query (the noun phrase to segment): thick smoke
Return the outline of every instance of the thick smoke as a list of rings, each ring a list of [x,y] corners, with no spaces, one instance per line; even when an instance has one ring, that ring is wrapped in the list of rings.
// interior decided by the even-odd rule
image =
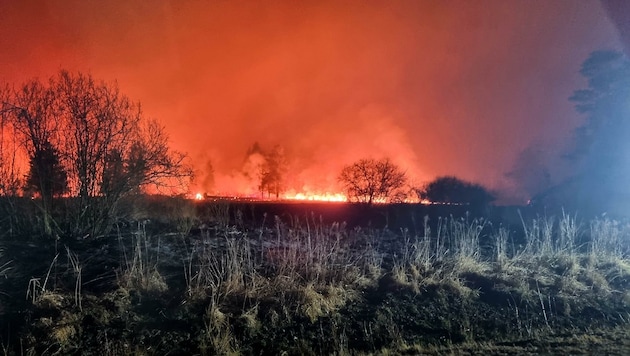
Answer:
[[[505,177],[520,154],[535,141],[545,148],[545,155],[555,156],[580,122],[567,98],[583,84],[577,72],[581,63],[594,49],[618,47],[614,29],[598,1],[346,1],[289,1],[267,2],[206,1],[37,1],[3,2],[0,17],[0,80],[18,83],[33,76],[48,77],[62,68],[87,72],[106,81],[117,80],[122,91],[142,103],[147,116],[159,118],[165,125],[175,148],[189,152],[197,167],[200,191],[250,194],[252,184],[245,179],[243,158],[254,141],[267,148],[279,144],[286,150],[293,190],[336,190],[336,176],[344,165],[363,157],[389,157],[404,168],[413,180],[420,183],[441,174],[455,175],[504,192],[513,192],[513,181]]]

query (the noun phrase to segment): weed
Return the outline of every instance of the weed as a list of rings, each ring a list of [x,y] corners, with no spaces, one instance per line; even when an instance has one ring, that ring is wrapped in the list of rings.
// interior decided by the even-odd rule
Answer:
[[[208,224],[217,226],[221,230],[225,230],[229,227],[231,222],[230,217],[230,204],[225,201],[214,201],[206,205],[200,214],[200,218],[203,222]]]
[[[238,355],[238,346],[232,332],[229,316],[223,313],[217,304],[211,303],[206,310],[204,318],[205,324],[205,329],[200,341],[200,347],[202,355]]]
[[[71,252],[69,248],[66,245],[67,256],[69,263],[71,266],[76,278],[74,293],[75,306],[79,307],[80,310],[82,310],[82,299],[81,295],[82,279],[82,267],[79,261],[78,255]]]
[[[127,257],[128,255],[122,241],[123,237],[119,235],[119,243],[122,248],[124,258],[121,262],[119,278],[119,284],[124,288],[150,292],[162,292],[168,289],[165,280],[158,270],[160,251],[160,238],[155,245],[146,231],[146,221],[143,222],[139,222],[137,231],[131,235],[133,248],[132,246],[131,261]]]
[[[50,265],[46,275],[42,283],[41,278],[31,278],[29,282],[26,295],[26,300],[30,299],[33,304],[39,303],[43,300],[56,300],[57,295],[47,289],[49,279],[51,276],[51,272],[57,261],[59,255],[57,254],[53,259]]]

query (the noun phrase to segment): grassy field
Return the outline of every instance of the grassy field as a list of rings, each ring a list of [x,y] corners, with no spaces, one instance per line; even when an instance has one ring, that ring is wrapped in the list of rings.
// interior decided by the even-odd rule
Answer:
[[[489,210],[467,214],[465,207],[378,206],[370,208],[345,204],[317,205],[186,201],[173,199],[148,203],[116,226],[111,236],[82,239],[48,239],[5,236],[0,242],[0,355],[98,354],[103,355],[272,355],[523,354],[628,354],[630,350],[630,225],[603,217],[586,221],[562,212],[554,216],[541,216],[528,212]]]

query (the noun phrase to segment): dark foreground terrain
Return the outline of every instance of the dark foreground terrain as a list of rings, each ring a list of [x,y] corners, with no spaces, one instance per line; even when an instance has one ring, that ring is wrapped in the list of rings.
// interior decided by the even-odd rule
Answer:
[[[572,215],[540,216],[523,211],[522,222],[515,210],[486,210],[469,213],[462,207],[371,207],[219,202],[196,203],[174,200],[147,206],[118,224],[110,236],[84,239],[4,236],[0,243],[0,353],[11,355],[93,354],[106,355],[229,355],[430,354],[494,354],[498,355],[581,354],[630,355],[630,260],[628,256],[629,226],[606,218],[582,221]]]

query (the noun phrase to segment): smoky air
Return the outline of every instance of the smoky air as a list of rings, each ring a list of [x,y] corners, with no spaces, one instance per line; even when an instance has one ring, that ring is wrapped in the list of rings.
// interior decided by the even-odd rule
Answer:
[[[489,187],[502,203],[525,203],[534,194],[564,180],[573,169],[561,159],[575,129],[585,121],[566,98],[585,84],[578,68],[592,50],[620,47],[617,31],[604,6],[596,1],[575,2],[561,1],[540,3],[488,1],[481,6],[473,2],[314,2],[259,4],[223,2],[132,2],[31,1],[4,3],[0,12],[1,47],[0,58],[0,78],[9,83],[21,83],[34,77],[46,79],[63,69],[88,73],[107,82],[116,82],[123,93],[141,103],[144,115],[162,122],[174,149],[188,153],[197,175],[191,193],[250,196],[258,193],[258,183],[251,179],[258,154],[250,149],[256,145],[268,151],[279,145],[284,152],[288,169],[286,194],[295,197],[320,195],[333,197],[341,192],[337,177],[343,167],[362,158],[388,158],[405,169],[410,181],[418,186],[438,176],[451,175]],[[546,172],[526,170],[521,166],[545,167]]]

